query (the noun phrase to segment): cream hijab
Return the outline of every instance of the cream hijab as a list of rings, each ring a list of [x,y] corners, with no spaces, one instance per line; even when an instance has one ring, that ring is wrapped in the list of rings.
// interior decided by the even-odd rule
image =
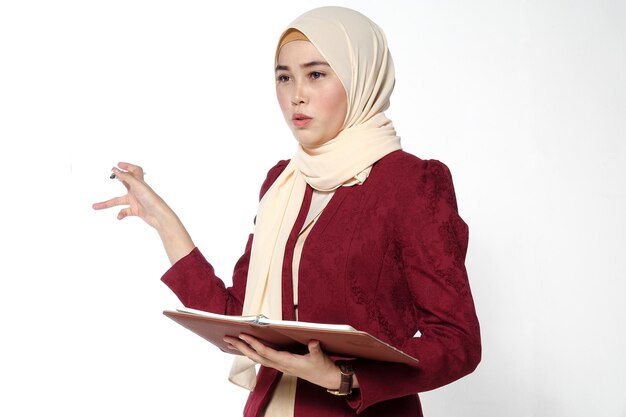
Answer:
[[[316,148],[304,148],[300,145],[291,161],[259,202],[243,309],[244,316],[261,314],[274,319],[282,319],[282,270],[285,247],[301,207],[307,184],[319,191],[330,191],[340,187],[361,184],[365,181],[373,164],[387,154],[402,148],[391,122],[383,113],[389,106],[389,99],[394,87],[395,80],[393,63],[384,34],[380,28],[365,16],[353,10],[340,7],[320,7],[305,13],[292,22],[280,37],[279,47],[285,43],[284,36],[296,30],[305,35],[327,61],[338,76],[347,92],[348,106],[344,127],[335,138]],[[255,363],[245,357],[236,357],[229,378],[231,382],[251,390],[256,382]]]

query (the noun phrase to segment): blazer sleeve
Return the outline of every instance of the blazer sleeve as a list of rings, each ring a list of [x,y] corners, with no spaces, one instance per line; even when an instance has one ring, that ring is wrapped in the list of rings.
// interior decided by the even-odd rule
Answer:
[[[197,247],[177,262],[160,278],[174,293],[186,307],[223,314],[238,315],[242,314],[250,255],[254,235],[250,234],[243,254],[236,263],[233,272],[233,285],[227,288],[224,282],[215,273],[213,266],[209,263]],[[284,160],[279,162],[269,171],[260,191],[259,200],[263,196],[284,169],[289,161]]]
[[[472,372],[480,362],[481,350],[479,325],[464,263],[468,244],[468,228],[459,215],[451,176],[447,167],[441,161],[419,161],[406,177],[407,181],[402,181],[399,191],[401,208],[394,239],[399,255],[395,261],[400,263],[407,281],[413,306],[409,306],[420,337],[411,337],[414,328],[407,329],[407,323],[396,323],[398,334],[407,334],[407,330],[411,332],[399,348],[419,360],[418,366],[412,366],[364,360],[354,360],[354,368],[361,388],[347,400],[358,413],[378,402],[434,389],[452,382]]]

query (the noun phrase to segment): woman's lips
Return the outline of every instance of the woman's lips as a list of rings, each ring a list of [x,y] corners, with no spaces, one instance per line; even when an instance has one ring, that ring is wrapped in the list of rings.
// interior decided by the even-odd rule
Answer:
[[[304,114],[293,114],[292,117],[292,124],[296,127],[300,128],[305,126],[311,122],[312,118]]]

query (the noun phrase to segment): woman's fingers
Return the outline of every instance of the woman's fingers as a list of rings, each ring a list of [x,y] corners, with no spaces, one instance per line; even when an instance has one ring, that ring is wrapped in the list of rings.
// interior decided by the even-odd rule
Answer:
[[[143,179],[144,175],[144,172],[142,167],[140,166],[125,162],[119,162],[118,165],[119,168],[130,173],[136,178]]]
[[[95,203],[92,205],[93,209],[98,210],[105,209],[121,205],[127,204],[127,196],[119,196],[121,197],[117,197],[101,202]]]
[[[113,177],[114,178],[122,182],[128,189],[128,183],[133,180],[139,177],[132,172],[130,171],[125,171],[120,169],[116,167],[112,168]]]
[[[308,348],[309,352],[313,358],[322,358],[324,355],[320,345],[320,342],[316,340],[310,340],[308,344]]]
[[[117,166],[112,168],[111,171],[114,174],[110,177],[113,179],[116,178],[121,180],[130,178],[130,177],[138,179],[143,180],[145,174],[143,169],[139,166],[127,163],[121,162]]]
[[[270,366],[282,370],[286,357],[286,352],[277,351],[267,346],[257,339],[251,336],[242,333],[238,338],[230,337],[226,337],[225,340],[247,357],[255,362],[266,366]]]
[[[126,217],[134,215],[131,209],[127,207],[128,208],[121,209],[118,214],[117,217],[118,220],[121,220]]]
[[[234,348],[246,356],[250,359],[257,363],[262,363],[263,359],[252,346],[241,338],[229,337],[228,336],[223,339],[227,342]]]
[[[171,219],[167,219],[163,220],[163,216],[171,215],[171,210],[167,205],[151,188],[143,179],[144,173],[143,169],[139,166],[124,162],[120,162],[117,167],[111,169],[112,174],[111,177],[122,183],[127,190],[127,194],[121,197],[117,197],[101,202],[93,204],[92,207],[97,210],[105,209],[117,206],[126,206],[121,208],[117,215],[118,220],[130,216],[137,216],[153,227],[158,228],[159,225],[169,222],[171,223]]]

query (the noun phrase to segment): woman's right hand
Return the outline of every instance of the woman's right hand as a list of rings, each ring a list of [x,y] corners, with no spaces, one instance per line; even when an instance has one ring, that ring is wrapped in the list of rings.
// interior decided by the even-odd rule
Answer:
[[[145,182],[143,169],[139,166],[124,162],[120,162],[112,171],[117,179],[126,187],[127,194],[119,197],[115,197],[105,201],[92,204],[93,209],[100,210],[114,207],[123,206],[118,213],[117,218],[122,219],[129,216],[137,216],[156,229],[162,240],[169,258],[172,263],[189,253],[195,246],[179,218],[158,194]]]
[[[139,166],[124,162],[120,162],[112,171],[116,179],[124,185],[127,191],[126,195],[93,204],[93,209],[98,210],[121,206],[125,206],[118,213],[117,218],[120,220],[128,216],[135,216],[139,217],[151,226],[158,230],[159,226],[162,221],[162,217],[167,215],[171,210],[160,196],[158,196],[144,180],[144,174],[143,169]]]

